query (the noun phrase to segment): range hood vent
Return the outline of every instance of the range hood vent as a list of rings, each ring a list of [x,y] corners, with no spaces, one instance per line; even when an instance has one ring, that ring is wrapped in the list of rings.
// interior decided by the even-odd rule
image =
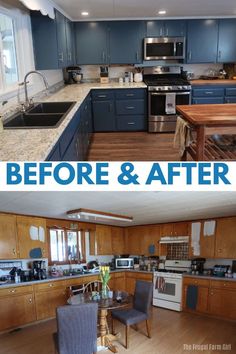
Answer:
[[[160,241],[158,242],[161,244],[167,244],[184,243],[189,243],[189,236],[174,236],[176,237],[170,236],[164,236],[166,237],[161,237]]]

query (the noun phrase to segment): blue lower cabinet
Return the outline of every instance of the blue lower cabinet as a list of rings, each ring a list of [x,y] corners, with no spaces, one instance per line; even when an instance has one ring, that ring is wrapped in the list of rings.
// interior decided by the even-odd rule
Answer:
[[[116,129],[116,122],[114,105],[114,101],[113,100],[110,100],[106,101],[93,101],[93,120],[94,130],[95,132],[110,131],[115,131]]]
[[[225,103],[236,103],[236,96],[232,97],[234,96],[229,96],[231,97],[225,97]]]
[[[224,96],[224,88],[220,88],[209,87],[205,88],[194,88],[192,91],[192,97],[219,97]]]
[[[134,99],[135,100],[120,100],[116,101],[116,111],[117,115],[133,115],[137,114],[141,115],[145,113],[145,107],[146,105],[144,100],[142,99],[138,100]]]
[[[236,88],[235,87],[233,88],[226,88],[225,91],[225,95],[228,96],[236,96]]]
[[[61,161],[60,146],[60,145],[58,142],[56,145],[50,153],[46,159],[46,161]]]
[[[63,157],[62,161],[78,161],[78,155],[76,149],[76,145],[75,145],[77,134],[73,137],[73,138],[68,147]]]
[[[193,98],[192,101],[193,104],[223,104],[224,102],[224,97],[202,97],[200,98]]]
[[[147,130],[147,121],[143,115],[137,116],[138,115],[131,116],[133,115],[129,115],[127,116],[121,116],[117,117],[117,130],[120,131],[142,131]]]

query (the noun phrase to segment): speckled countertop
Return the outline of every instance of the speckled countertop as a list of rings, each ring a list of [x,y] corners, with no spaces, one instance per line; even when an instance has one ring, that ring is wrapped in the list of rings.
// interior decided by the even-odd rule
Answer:
[[[183,277],[188,277],[202,279],[222,281],[231,281],[236,282],[236,278],[232,278],[222,277],[215,276],[199,275],[194,275],[189,273],[185,273],[184,275],[183,273]]]
[[[143,82],[139,83],[121,84],[114,82],[108,84],[92,83],[85,83],[76,85],[69,85],[62,88],[58,92],[47,97],[46,101],[52,102],[63,101],[76,101],[75,106],[70,111],[58,128],[44,129],[12,129],[0,131],[0,161],[44,161],[52,150],[58,140],[80,106],[92,88],[93,89],[117,89],[146,88],[146,86]]]
[[[236,80],[226,79],[219,79],[209,80],[195,79],[190,81],[192,86],[203,85],[235,85],[236,87]]]
[[[99,273],[97,272],[92,273],[92,272],[88,274],[82,274],[69,276],[53,277],[48,277],[48,278],[44,280],[40,280],[24,282],[17,283],[13,282],[10,282],[0,285],[0,290],[5,288],[23,286],[32,285],[36,285],[42,283],[50,282],[55,281],[60,281],[78,278],[82,277],[86,277],[90,276],[99,275]],[[128,272],[139,273],[143,273],[152,275],[154,273],[150,271],[132,270],[128,270],[120,269],[122,270],[117,270],[111,271],[111,275],[113,273]]]

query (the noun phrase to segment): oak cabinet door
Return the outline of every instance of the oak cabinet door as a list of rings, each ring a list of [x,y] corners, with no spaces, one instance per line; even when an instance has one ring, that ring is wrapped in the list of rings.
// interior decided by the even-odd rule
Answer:
[[[187,222],[177,222],[179,223],[174,223],[173,226],[173,236],[189,236],[190,232],[189,227],[189,223]]]
[[[119,255],[124,254],[124,229],[120,227],[111,227],[111,232],[112,250],[112,254]]]
[[[229,258],[231,259],[236,257],[236,217],[230,217],[228,218],[221,218],[217,220],[216,236],[215,249],[215,254],[216,258]]]
[[[96,252],[95,254],[100,255],[111,255],[112,253],[112,249],[111,232],[111,228],[110,226],[100,225],[96,225],[95,240],[96,244],[95,251]],[[96,247],[97,249],[97,253],[96,251]]]
[[[160,226],[158,225],[152,225],[150,226],[144,226],[140,227],[141,248],[141,254],[143,254],[146,256],[150,256],[159,255],[159,250],[160,230]]]
[[[117,273],[115,274],[114,283],[114,291],[126,291],[126,284],[125,277],[125,273]]]
[[[0,214],[0,259],[14,259],[19,257],[18,252],[17,242],[16,231],[16,216],[12,215],[4,214]]]
[[[130,227],[126,229],[125,238],[125,250],[128,254],[135,255],[140,255],[142,254],[141,245],[141,239],[142,235],[140,235],[140,227],[136,227],[136,226],[134,227]]]
[[[222,289],[216,289],[212,288],[210,292],[209,301],[209,310],[210,314],[235,320],[236,318],[236,304],[235,300],[236,296],[236,291],[234,290]]]
[[[67,297],[67,293],[65,287],[61,287],[61,288],[52,289],[45,291],[39,292],[35,294],[36,308],[37,320],[40,320],[48,318],[55,317],[56,315],[56,309],[58,306],[62,306],[66,304]]]
[[[209,287],[202,286],[198,286],[198,297],[196,309],[195,312],[206,313],[208,312],[208,305],[209,291]],[[187,293],[188,285],[184,285],[183,290],[183,308],[188,311],[193,311],[195,310],[189,310],[186,305]],[[193,284],[194,286],[194,283]]]
[[[47,245],[46,224],[46,220],[42,218],[31,217],[17,216],[17,231],[19,246],[19,250],[20,258],[47,258],[48,254]]]

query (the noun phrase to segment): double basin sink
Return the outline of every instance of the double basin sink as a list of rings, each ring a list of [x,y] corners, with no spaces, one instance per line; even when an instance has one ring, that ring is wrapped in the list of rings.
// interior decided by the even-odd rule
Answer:
[[[76,102],[44,102],[42,103],[38,103],[36,104],[25,112],[19,112],[10,117],[3,123],[4,129],[16,129],[51,128],[57,128],[61,123],[69,112],[72,109]]]

